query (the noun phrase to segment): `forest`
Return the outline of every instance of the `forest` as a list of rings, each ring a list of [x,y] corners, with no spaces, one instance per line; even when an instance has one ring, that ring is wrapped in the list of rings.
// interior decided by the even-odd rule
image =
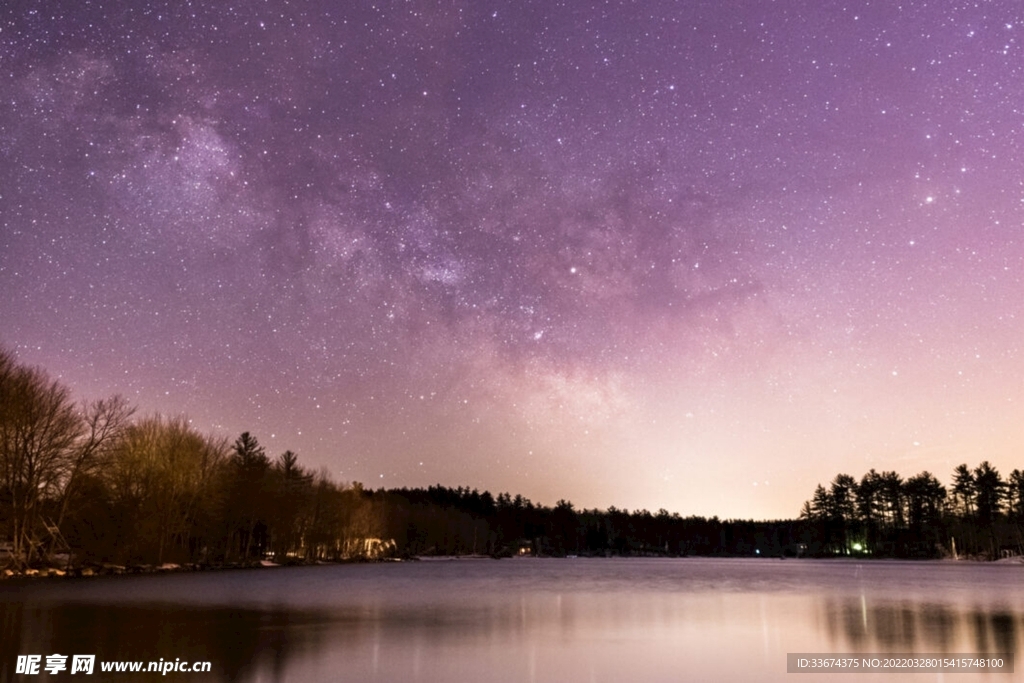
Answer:
[[[978,559],[993,559],[1024,554],[1024,473],[1015,468],[1006,480],[987,460],[972,470],[965,463],[956,467],[948,490],[927,470],[905,480],[895,471],[876,472],[873,468],[858,481],[848,474],[838,474],[827,489],[819,483],[810,500],[804,503],[800,516],[810,552],[817,555],[856,555],[905,558],[967,557]]]
[[[859,482],[847,474],[838,475],[827,489],[820,484],[797,519],[774,521],[719,520],[658,510],[580,509],[563,499],[550,508],[517,495],[448,487],[373,490],[334,481],[326,470],[306,469],[291,450],[272,457],[250,432],[233,440],[199,433],[185,417],[142,416],[121,396],[79,405],[66,387],[39,369],[18,364],[12,354],[0,349],[0,568],[12,573],[61,564],[66,570],[87,567],[228,566],[401,558],[430,555],[663,556],[703,555],[765,557],[827,556],[993,558],[1022,551],[1021,525],[1024,520],[1024,474],[1014,469],[1006,482],[990,463],[956,468],[949,491],[927,472],[904,480],[897,473],[869,471]]]

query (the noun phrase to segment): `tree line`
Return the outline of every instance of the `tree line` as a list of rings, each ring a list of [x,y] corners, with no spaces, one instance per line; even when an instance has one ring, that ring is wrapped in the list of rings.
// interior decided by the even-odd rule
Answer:
[[[368,546],[366,539],[377,537],[372,500],[362,495],[361,487],[336,484],[324,470],[313,472],[299,465],[295,454],[288,450],[272,460],[254,436],[245,432],[234,441],[199,433],[186,418],[139,417],[126,400],[118,396],[81,405],[74,403],[68,389],[39,369],[16,364],[12,354],[0,348],[0,542],[8,563],[19,569],[45,563],[56,554],[83,563],[134,565],[173,563],[222,564],[253,562],[270,557],[298,560],[336,559],[379,550]]]
[[[0,349],[0,547],[6,546],[6,561],[17,569],[44,565],[61,556],[76,564],[159,565],[166,563],[204,565],[249,564],[269,560],[282,563],[425,555],[509,555],[762,556],[861,554],[880,556],[936,556],[955,538],[961,553],[992,556],[1008,545],[1021,546],[1020,522],[1024,511],[1024,475],[1015,469],[1006,483],[987,462],[973,470],[957,468],[951,496],[928,472],[904,481],[897,474],[869,472],[859,483],[847,475],[837,476],[828,490],[820,485],[798,519],[773,521],[722,520],[661,511],[579,509],[564,499],[549,507],[517,495],[440,486],[374,490],[334,481],[325,469],[310,470],[289,450],[271,458],[255,436],[247,432],[232,440],[199,433],[185,417],[141,416],[120,396],[78,405],[63,384],[50,379],[43,370],[18,364],[12,354]]]
[[[0,541],[7,546],[8,563],[19,569],[49,563],[55,555],[67,557],[78,564],[159,565],[164,563],[222,565],[263,561],[297,562],[390,556],[483,554],[497,556],[520,554],[658,555],[779,553],[796,538],[794,522],[757,523],[731,522],[643,510],[578,510],[565,499],[550,508],[518,495],[436,486],[423,489],[371,490],[335,482],[324,468],[316,472],[301,465],[291,450],[271,458],[255,436],[246,432],[233,441],[200,433],[184,418],[141,416],[121,396],[77,405],[67,388],[40,369],[17,364],[12,354],[0,349]]]
[[[872,555],[886,557],[921,557],[962,556],[995,559],[1004,554],[1021,554],[1024,550],[1024,472],[1015,468],[1006,480],[987,460],[973,469],[962,463],[953,472],[951,488],[947,489],[927,470],[906,480],[894,471],[878,472],[872,469],[858,481],[849,474],[838,474],[827,489],[819,483],[810,500],[804,503],[800,517],[805,524],[804,537],[811,553],[819,555]]]

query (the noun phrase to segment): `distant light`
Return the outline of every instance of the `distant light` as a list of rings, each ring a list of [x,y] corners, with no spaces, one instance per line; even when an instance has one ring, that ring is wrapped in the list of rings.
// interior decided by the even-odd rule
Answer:
[[[854,550],[859,552],[863,550],[863,546],[859,543],[854,543],[852,547],[853,547]]]

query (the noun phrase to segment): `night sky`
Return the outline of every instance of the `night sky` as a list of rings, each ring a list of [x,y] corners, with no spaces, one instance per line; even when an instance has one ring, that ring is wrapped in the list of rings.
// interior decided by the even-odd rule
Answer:
[[[1020,2],[776,1],[439,1],[37,2],[12,0],[0,10],[0,345],[66,383],[81,400],[123,393],[144,413],[187,414],[200,430],[231,438],[250,430],[274,455],[291,448],[307,466],[372,487],[459,485],[523,494],[539,502],[755,518],[794,517],[817,483],[876,467],[911,475],[926,469],[948,484],[954,466],[989,459],[1005,475],[1024,464],[1024,10]]]

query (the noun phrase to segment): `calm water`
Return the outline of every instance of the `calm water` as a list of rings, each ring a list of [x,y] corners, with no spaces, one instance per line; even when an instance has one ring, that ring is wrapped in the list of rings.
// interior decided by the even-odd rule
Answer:
[[[1007,564],[681,559],[582,559],[460,560],[21,582],[0,581],[0,680],[43,680],[47,677],[16,677],[13,673],[17,654],[97,654],[97,660],[209,660],[213,674],[169,674],[171,680],[234,681],[578,681],[823,680],[819,677],[786,673],[786,652],[990,653],[1020,651],[1024,632],[1024,566]],[[87,680],[132,680],[132,675],[97,673]],[[969,674],[971,681],[1014,679],[1004,674]],[[914,674],[913,680],[943,680],[939,674]],[[864,675],[834,675],[835,680],[852,681]],[[78,680],[65,672],[57,680]]]

